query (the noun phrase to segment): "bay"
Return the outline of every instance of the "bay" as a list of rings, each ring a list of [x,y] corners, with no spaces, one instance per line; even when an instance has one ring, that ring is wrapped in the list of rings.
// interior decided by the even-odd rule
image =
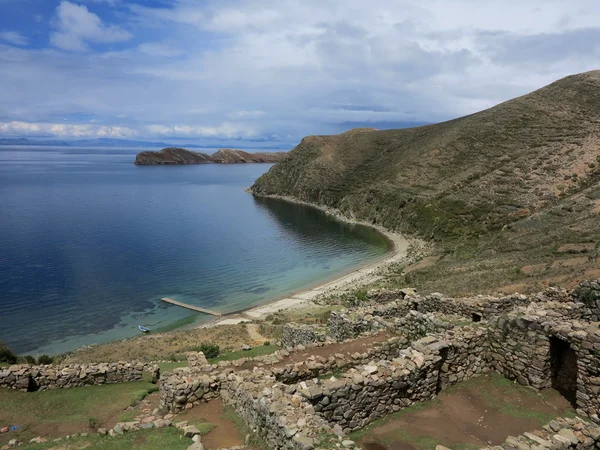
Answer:
[[[385,238],[370,228],[340,222],[315,209],[272,199],[257,199],[243,190],[271,166],[267,164],[252,164],[137,167],[132,162],[138,149],[90,149],[34,147],[0,147],[0,339],[20,354],[57,354],[85,345],[102,343],[139,334],[138,323],[153,329],[181,324],[196,325],[211,318],[160,302],[162,296],[226,313],[241,310],[291,293],[377,259],[389,249]]]

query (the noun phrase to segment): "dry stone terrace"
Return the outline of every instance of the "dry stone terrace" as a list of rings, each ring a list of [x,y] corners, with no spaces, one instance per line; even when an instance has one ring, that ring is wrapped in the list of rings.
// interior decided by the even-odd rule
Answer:
[[[118,363],[92,364],[44,365],[14,365],[4,369],[0,368],[0,388],[7,388],[25,391],[32,391],[48,389],[80,387],[82,386],[135,381],[142,380],[143,372],[150,373],[154,380],[158,379],[159,375],[158,365],[139,362],[120,362]]]
[[[556,288],[534,295],[517,295],[502,297],[481,296],[465,299],[452,299],[436,293],[425,297],[403,291],[378,291],[370,293],[368,301],[338,313],[332,313],[328,325],[329,336],[323,337],[323,329],[293,324],[286,327],[286,342],[296,345],[267,357],[258,357],[249,371],[235,364],[209,365],[201,355],[193,356],[187,369],[177,369],[173,375],[161,383],[161,405],[174,413],[221,395],[273,449],[353,448],[355,444],[346,435],[388,414],[433,398],[443,389],[488,371],[497,371],[507,378],[536,389],[554,387],[574,404],[580,419],[557,419],[543,429],[516,437],[508,437],[501,449],[592,448],[600,442],[599,416],[600,400],[600,327],[595,320],[599,317],[600,285],[598,281],[582,282],[572,293]],[[361,352],[336,352],[336,341],[357,342],[374,336],[386,336]],[[307,355],[302,361],[286,364],[287,356],[296,354]]]

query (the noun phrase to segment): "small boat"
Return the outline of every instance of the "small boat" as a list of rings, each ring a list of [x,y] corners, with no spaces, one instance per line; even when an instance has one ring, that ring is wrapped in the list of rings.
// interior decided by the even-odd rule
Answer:
[[[138,327],[142,332],[146,333],[150,332],[150,329],[147,328],[141,325],[138,325]]]

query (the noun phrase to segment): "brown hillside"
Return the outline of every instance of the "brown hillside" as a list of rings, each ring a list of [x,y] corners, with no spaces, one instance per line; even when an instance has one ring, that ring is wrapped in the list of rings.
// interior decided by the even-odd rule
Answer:
[[[427,273],[441,268],[452,269],[464,279],[480,263],[501,255],[512,275],[504,273],[503,265],[491,263],[490,272],[498,271],[488,283],[488,272],[462,289],[493,287],[526,278],[530,284],[548,283],[558,277],[575,277],[577,272],[596,269],[597,242],[600,238],[600,187],[600,70],[565,78],[532,93],[506,102],[479,113],[438,124],[409,129],[380,131],[356,130],[339,135],[307,137],[282,161],[256,182],[251,191],[258,195],[285,195],[322,205],[337,208],[345,214],[434,240],[443,256]],[[577,244],[590,242],[593,249],[586,264],[552,267],[557,244]],[[541,274],[522,277],[518,272],[521,263],[549,265]],[[442,283],[423,278],[423,285],[437,288]],[[417,280],[423,271],[414,271],[410,278]],[[444,272],[443,279],[453,278]]]

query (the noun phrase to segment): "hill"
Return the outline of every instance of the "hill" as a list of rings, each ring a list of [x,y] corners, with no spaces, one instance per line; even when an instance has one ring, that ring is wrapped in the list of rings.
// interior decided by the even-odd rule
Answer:
[[[240,150],[230,149],[221,149],[211,155],[199,152],[196,152],[181,148],[169,147],[161,150],[157,152],[153,151],[144,151],[137,154],[134,164],[139,165],[167,165],[198,164],[217,163],[222,164],[245,163],[272,163],[276,162],[284,156],[286,152],[263,152],[251,153]]]
[[[542,284],[571,282],[585,273],[598,271],[598,244],[600,237],[600,70],[567,77],[532,93],[506,102],[484,111],[442,123],[408,129],[379,131],[370,129],[356,129],[339,135],[307,137],[282,160],[252,186],[251,191],[258,196],[280,195],[339,210],[344,215],[423,237],[436,244],[438,262],[408,273],[401,267],[389,277],[396,283],[419,283],[425,288],[461,293],[504,288],[536,289]],[[564,254],[582,252],[575,259]]]

